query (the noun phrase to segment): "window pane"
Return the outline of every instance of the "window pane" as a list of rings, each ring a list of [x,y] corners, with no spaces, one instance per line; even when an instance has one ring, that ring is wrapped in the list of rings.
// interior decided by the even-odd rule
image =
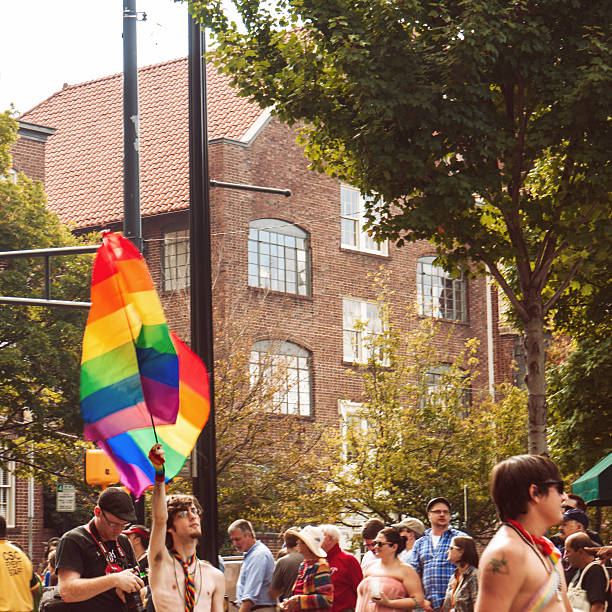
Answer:
[[[466,282],[464,278],[452,279],[444,269],[431,263],[435,259],[431,257],[424,257],[419,259],[417,267],[417,303],[419,307],[419,314],[452,320],[465,321],[465,302]]]
[[[181,289],[189,286],[190,277],[189,258],[189,230],[179,230],[181,231],[169,232],[164,233],[163,248],[163,280],[162,284],[165,291]]]
[[[272,290],[298,294],[298,273],[296,269],[296,260],[300,262],[301,269],[305,270],[310,261],[307,256],[308,242],[305,238],[297,238],[292,233],[304,231],[285,223],[287,233],[282,233],[283,227],[281,222],[275,221],[282,228],[277,231],[268,231],[261,229],[257,231],[258,238],[256,242],[250,241],[249,263],[259,263],[259,279],[255,281],[253,272],[249,270],[249,284],[265,288],[270,287],[270,283],[268,279],[272,280]],[[300,289],[299,294],[304,295],[310,294],[307,286]],[[263,224],[268,220],[259,220],[251,223]],[[302,285],[305,285],[306,276],[302,277]],[[274,220],[269,220],[270,225],[274,224]]]

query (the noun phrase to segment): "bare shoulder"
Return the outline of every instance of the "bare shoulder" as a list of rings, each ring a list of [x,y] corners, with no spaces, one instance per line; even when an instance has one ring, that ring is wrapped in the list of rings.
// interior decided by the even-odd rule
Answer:
[[[224,582],[225,578],[223,572],[217,568],[216,568],[209,562],[204,560],[200,560],[200,564],[204,575],[216,583],[220,581]]]
[[[520,542],[514,533],[506,527],[502,527],[490,542],[483,553],[479,566],[479,570],[481,574],[494,574],[499,576],[510,575],[511,572],[515,579],[520,574],[524,563],[525,548],[519,544]]]
[[[412,566],[409,565],[405,563],[401,563],[402,576],[411,580],[419,578],[417,573]]]

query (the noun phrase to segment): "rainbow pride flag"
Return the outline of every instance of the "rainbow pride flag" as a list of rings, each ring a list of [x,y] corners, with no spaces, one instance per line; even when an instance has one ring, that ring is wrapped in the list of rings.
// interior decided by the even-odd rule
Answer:
[[[197,356],[177,337],[171,332],[172,341],[179,357],[180,399],[179,411],[175,424],[156,427],[157,437],[165,452],[165,463],[166,481],[172,480],[182,468],[208,418],[210,409],[208,377],[205,367]],[[103,449],[113,461],[120,475],[121,482],[138,497],[148,488],[154,484],[155,472],[148,458],[149,451],[156,442],[155,435],[152,427],[124,432],[105,441],[99,441],[98,446]]]
[[[83,340],[80,394],[85,439],[100,442],[131,430],[151,427],[152,419],[156,426],[175,424],[179,408],[179,358],[171,337],[162,308],[145,261],[134,245],[120,234],[106,233],[96,255],[93,269],[91,289],[91,306]]]

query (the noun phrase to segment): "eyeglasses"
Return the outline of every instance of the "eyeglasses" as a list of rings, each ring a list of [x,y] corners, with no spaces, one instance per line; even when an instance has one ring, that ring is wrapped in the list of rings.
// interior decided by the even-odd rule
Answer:
[[[430,513],[435,514],[449,514],[450,516],[450,511],[445,509],[444,510],[440,509],[438,510],[431,510]]]
[[[373,541],[369,541],[365,540],[364,543],[366,547],[370,549],[374,547]]]
[[[103,517],[109,526],[116,529],[122,528],[120,529],[125,530],[128,526],[129,528],[130,523],[122,522],[117,522],[109,520],[105,513],[103,509],[100,508]]]
[[[564,491],[564,484],[562,480],[546,480],[535,484],[539,485],[549,486],[554,486],[556,487],[559,494],[562,495]]]
[[[461,551],[462,549],[459,547],[454,545],[450,545],[449,548],[452,549]]]
[[[388,542],[377,541],[373,541],[375,542],[372,542],[372,547],[375,548],[381,547],[385,545],[392,546],[392,544]]]
[[[200,517],[201,515],[200,511],[194,506],[193,506],[188,509],[179,511],[178,511],[175,516],[179,518],[186,518],[191,514],[195,516]]]

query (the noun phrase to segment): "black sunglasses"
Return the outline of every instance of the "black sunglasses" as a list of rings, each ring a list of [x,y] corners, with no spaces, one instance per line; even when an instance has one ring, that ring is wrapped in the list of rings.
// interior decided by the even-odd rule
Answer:
[[[535,484],[538,484],[536,485],[551,486],[556,486],[557,490],[560,495],[562,495],[564,491],[564,484],[562,480],[546,480]]]
[[[372,547],[375,548],[381,547],[385,545],[393,546],[392,545],[392,544],[388,542],[376,541],[375,540],[372,544]]]

